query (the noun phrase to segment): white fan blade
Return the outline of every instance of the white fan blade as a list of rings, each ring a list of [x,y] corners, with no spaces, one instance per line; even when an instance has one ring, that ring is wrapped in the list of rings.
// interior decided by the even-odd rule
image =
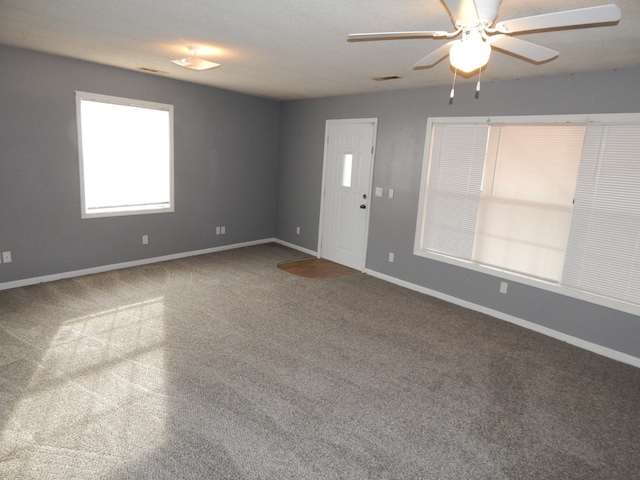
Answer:
[[[476,5],[474,0],[442,0],[450,14],[456,27],[462,23],[477,24],[479,21]]]
[[[617,5],[612,4],[601,6],[591,7],[545,14],[544,14],[499,22],[496,26],[496,30],[503,33],[508,33],[559,28],[583,25],[589,25],[603,23],[616,22],[620,20],[621,16],[621,11]]]
[[[454,44],[461,40],[455,40],[447,43],[441,46],[413,65],[413,69],[421,68],[425,68],[430,67],[436,64],[448,55],[451,48]]]
[[[348,41],[370,41],[381,40],[404,39],[421,38],[446,37],[449,33],[445,31],[408,31],[404,32],[391,32],[369,33],[348,34]]]
[[[507,35],[499,34],[491,37],[488,40],[491,46],[496,48],[536,62],[543,62],[549,60],[558,56],[560,52],[517,38]]]

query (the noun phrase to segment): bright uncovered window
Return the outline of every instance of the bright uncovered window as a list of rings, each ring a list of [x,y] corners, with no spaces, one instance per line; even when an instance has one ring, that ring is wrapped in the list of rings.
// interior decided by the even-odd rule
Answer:
[[[79,146],[82,218],[169,212],[174,211],[173,176],[173,105],[162,104],[76,91]]]
[[[640,145],[640,115],[617,116],[600,115],[594,116],[471,118],[438,118],[429,120],[415,248],[416,254],[508,278],[512,276],[534,285],[550,285],[558,291],[591,300],[596,296],[627,304],[635,311],[640,303]]]

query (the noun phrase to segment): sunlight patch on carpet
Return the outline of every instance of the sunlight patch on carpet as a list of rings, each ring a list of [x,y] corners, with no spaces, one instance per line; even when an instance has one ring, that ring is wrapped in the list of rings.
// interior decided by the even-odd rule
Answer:
[[[168,413],[165,356],[165,309],[163,297],[159,297],[94,313],[64,321],[47,343],[39,325],[14,332],[22,341],[44,351],[28,384],[17,402],[0,438],[5,447],[3,467],[17,478],[27,478],[34,472],[55,466],[56,471],[65,471],[70,479],[82,477],[78,470],[86,467],[88,473],[98,465],[105,474],[133,458],[141,458],[151,453],[164,441]],[[67,461],[71,455],[75,461]]]

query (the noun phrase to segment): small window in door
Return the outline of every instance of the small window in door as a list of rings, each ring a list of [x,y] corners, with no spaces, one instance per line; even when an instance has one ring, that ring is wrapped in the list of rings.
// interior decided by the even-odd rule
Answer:
[[[344,154],[343,158],[342,179],[342,187],[351,187],[352,179],[353,158],[353,154]]]

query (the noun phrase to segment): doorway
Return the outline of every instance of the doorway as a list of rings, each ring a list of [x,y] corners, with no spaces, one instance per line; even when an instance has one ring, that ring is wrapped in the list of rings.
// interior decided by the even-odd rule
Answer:
[[[367,119],[327,120],[325,132],[325,144],[320,223],[319,253],[321,257],[360,271],[365,269],[372,179],[377,127],[377,117]]]

